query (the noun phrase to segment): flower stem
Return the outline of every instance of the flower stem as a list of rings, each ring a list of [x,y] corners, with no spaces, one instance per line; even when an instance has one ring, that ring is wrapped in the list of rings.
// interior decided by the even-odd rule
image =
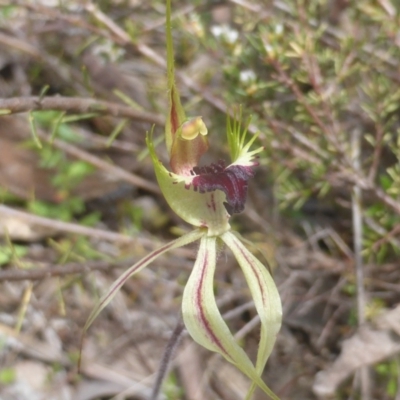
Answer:
[[[151,396],[149,400],[157,400],[159,394],[161,389],[162,384],[169,370],[170,362],[174,354],[176,349],[180,342],[185,327],[181,315],[165,348],[159,367]]]

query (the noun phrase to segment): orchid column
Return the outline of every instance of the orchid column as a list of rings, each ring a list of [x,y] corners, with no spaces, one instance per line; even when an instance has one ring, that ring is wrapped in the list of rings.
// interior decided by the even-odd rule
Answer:
[[[174,78],[174,62],[171,29],[171,0],[167,0],[167,21],[166,25],[169,108],[165,130],[166,144],[170,159],[169,169],[165,167],[157,157],[153,143],[151,134],[147,135],[147,143],[154,166],[156,177],[161,190],[171,208],[185,221],[197,228],[193,231],[151,253],[134,265],[115,281],[109,290],[99,301],[89,317],[84,329],[85,332],[100,312],[110,301],[125,281],[167,251],[198,240],[200,244],[196,260],[183,294],[182,311],[185,326],[194,340],[209,350],[219,353],[227,360],[249,377],[252,383],[249,389],[246,399],[250,399],[257,385],[273,399],[279,399],[260,378],[281,326],[282,312],[280,297],[275,284],[267,268],[244,246],[239,235],[231,230],[229,219],[233,214],[243,211],[247,193],[248,181],[253,175],[253,168],[257,165],[256,156],[264,148],[250,149],[257,137],[247,138],[247,128],[241,126],[240,119],[228,120],[226,133],[230,152],[230,164],[220,161],[207,166],[199,167],[199,160],[209,148],[207,128],[200,117],[186,119]],[[214,275],[217,257],[217,246],[224,243],[232,252],[242,270],[250,290],[260,321],[260,341],[255,366],[235,340],[217,307],[213,289]]]

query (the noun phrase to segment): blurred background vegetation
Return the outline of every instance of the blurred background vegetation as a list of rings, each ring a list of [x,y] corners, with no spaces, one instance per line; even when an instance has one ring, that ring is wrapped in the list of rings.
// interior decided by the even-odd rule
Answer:
[[[244,236],[259,246],[270,263],[279,286],[284,307],[284,325],[265,373],[265,380],[282,399],[400,399],[399,351],[400,251],[400,4],[393,0],[297,0],[267,0],[173,1],[173,20],[178,82],[188,116],[202,115],[209,130],[214,160],[228,156],[225,140],[226,113],[241,105],[246,116],[251,116],[251,133],[260,132],[259,140],[265,148],[256,176],[251,185],[246,210],[232,221]],[[157,190],[144,139],[152,124],[161,143],[166,107],[164,1],[104,0],[93,3],[70,0],[0,1],[0,233],[0,397],[7,399],[137,399],[146,399],[163,349],[179,313],[180,297],[193,260],[193,248],[172,253],[128,284],[91,330],[86,341],[81,379],[76,378],[76,362],[81,328],[97,296],[112,282],[119,270],[166,240],[188,229],[170,210]],[[247,382],[221,360],[184,339],[163,392],[164,399],[243,399]],[[257,321],[244,284],[233,261],[224,254],[216,279],[220,306],[234,329],[248,332],[242,340],[250,354],[257,341]],[[135,109],[139,118],[116,117],[100,108],[28,109],[23,113],[11,112],[1,104],[4,99],[55,96],[106,101]],[[166,158],[163,146],[157,152]]]

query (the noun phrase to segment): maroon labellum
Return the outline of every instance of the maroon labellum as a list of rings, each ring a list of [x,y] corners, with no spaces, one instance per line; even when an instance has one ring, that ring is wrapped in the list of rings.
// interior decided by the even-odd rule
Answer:
[[[239,213],[243,211],[247,195],[248,181],[254,174],[251,166],[243,166],[234,164],[226,167],[225,161],[221,160],[216,163],[212,163],[211,165],[199,167],[199,166],[194,167],[191,172],[194,177],[190,185],[187,186],[188,190],[192,184],[194,190],[202,193],[211,192],[216,190],[220,190],[224,192],[226,196],[227,202],[224,203],[226,209],[229,214]]]

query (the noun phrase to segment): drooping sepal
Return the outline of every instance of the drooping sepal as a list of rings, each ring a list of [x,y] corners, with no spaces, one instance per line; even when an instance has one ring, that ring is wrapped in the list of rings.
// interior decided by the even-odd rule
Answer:
[[[182,303],[182,312],[185,325],[193,339],[201,345],[212,351],[217,352],[243,372],[247,376],[269,396],[273,399],[279,399],[260,378],[261,372],[255,367],[242,348],[238,345],[221,315],[216,303],[213,288],[213,281],[216,264],[216,244],[217,238],[213,237],[203,236],[201,240],[197,258],[193,269],[184,291]],[[226,240],[230,243],[230,235],[228,232],[222,236],[226,236]],[[254,260],[250,260],[250,265],[253,265]],[[264,282],[260,282],[260,286],[264,286]],[[262,273],[259,278],[263,279]],[[251,388],[249,394],[254,389]],[[263,354],[267,353],[264,349]],[[263,346],[269,349],[269,346]]]
[[[140,271],[167,251],[184,246],[197,240],[201,237],[205,235],[205,232],[201,230],[194,230],[173,241],[166,244],[150,253],[133,265],[114,281],[107,292],[98,300],[87,320],[83,329],[84,334],[103,309],[107,306],[127,280]]]
[[[275,343],[277,335],[281,327],[282,317],[282,306],[278,290],[272,277],[266,267],[248,250],[234,233],[227,232],[220,237],[232,252],[239,264],[242,270],[252,295],[261,324],[260,341],[257,355],[256,368],[257,373],[261,375]],[[255,388],[254,384],[249,393],[250,397]]]

